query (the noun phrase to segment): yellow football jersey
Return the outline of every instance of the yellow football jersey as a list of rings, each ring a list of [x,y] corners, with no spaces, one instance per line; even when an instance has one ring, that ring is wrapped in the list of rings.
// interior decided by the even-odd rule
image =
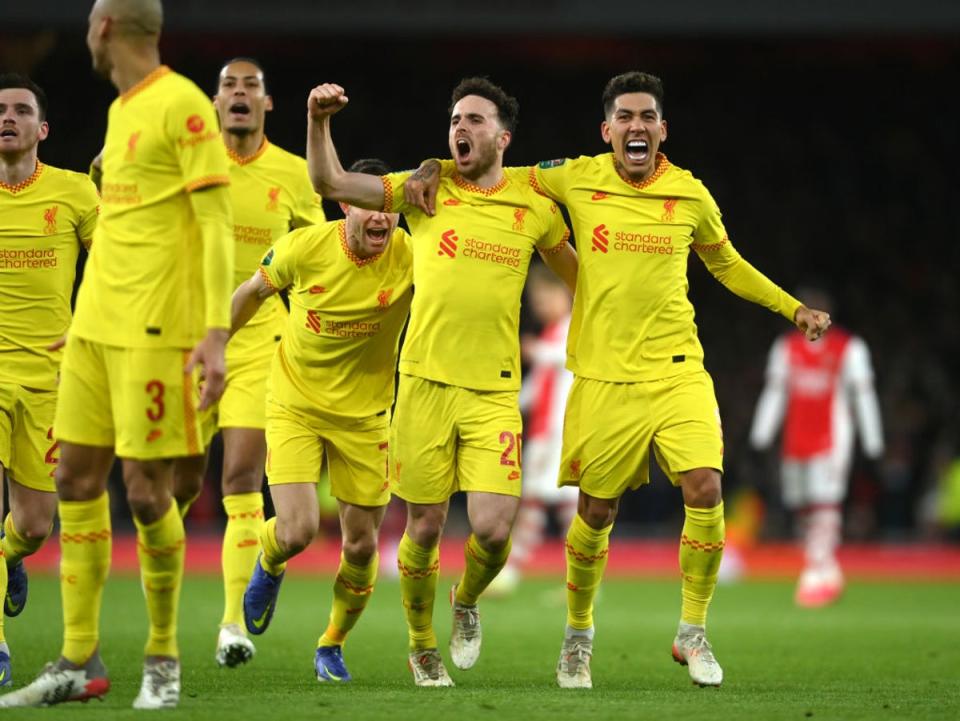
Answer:
[[[441,179],[434,218],[404,204],[402,185],[411,173],[395,173],[383,177],[386,210],[404,213],[412,233],[416,292],[400,361],[400,372],[439,382],[482,391],[519,389],[521,380],[519,352],[519,314],[522,291],[533,250],[549,250],[566,241],[569,234],[557,205],[530,189],[526,169],[505,169],[501,182],[487,190],[471,184],[456,174]]]
[[[95,187],[87,176],[38,162],[33,175],[15,187],[0,182],[0,327],[0,381],[15,383],[29,388],[54,390],[62,351],[51,352],[45,349],[66,332],[71,320],[71,298],[80,243],[89,246],[97,221],[99,199]]]
[[[568,368],[579,376],[610,382],[629,382],[661,379],[703,367],[703,349],[698,339],[693,307],[688,298],[687,261],[692,247],[713,275],[734,292],[792,320],[800,304],[746,262],[732,246],[722,223],[720,210],[705,186],[688,171],[677,168],[660,153],[654,174],[643,183],[630,183],[619,177],[612,152],[597,156],[547,161],[528,169],[531,186],[568,207],[578,244],[579,274],[568,343]]]
[[[228,149],[231,199],[234,213],[235,269],[234,288],[246,281],[257,271],[262,257],[274,242],[292,229],[325,222],[320,199],[313,190],[305,160],[265,141],[254,155],[244,158]],[[227,367],[247,358],[274,353],[275,338],[281,334],[286,321],[287,311],[279,296],[271,296],[263,305],[255,316],[233,336],[227,347]]]
[[[103,156],[102,209],[78,298],[71,333],[104,344],[132,348],[168,347],[187,348],[192,346],[206,333],[207,315],[203,281],[203,249],[199,227],[187,193],[209,186],[229,183],[227,159],[211,101],[190,81],[163,65],[130,90],[118,97],[110,107]],[[224,298],[224,308],[210,309],[229,328],[229,298]],[[233,278],[233,264],[222,271]]]
[[[301,413],[350,418],[369,417],[388,410],[392,404],[399,335],[408,314],[412,294],[413,264],[410,237],[401,229],[396,230],[383,254],[362,260],[351,251],[346,240],[346,221],[341,220],[295,230],[279,239],[263,259],[259,270],[266,281],[275,289],[288,289],[290,316],[273,360],[268,385],[268,398]]]

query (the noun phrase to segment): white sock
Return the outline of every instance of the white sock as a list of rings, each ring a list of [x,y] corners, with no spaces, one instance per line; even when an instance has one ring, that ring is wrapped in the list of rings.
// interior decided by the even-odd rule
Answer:
[[[592,641],[594,637],[595,631],[593,626],[587,629],[575,629],[568,625],[567,624],[565,631],[565,638],[581,637],[586,639]]]

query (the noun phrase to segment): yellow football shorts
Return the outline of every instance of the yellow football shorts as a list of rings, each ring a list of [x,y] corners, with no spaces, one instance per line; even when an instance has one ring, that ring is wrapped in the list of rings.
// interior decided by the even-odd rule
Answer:
[[[359,419],[332,418],[316,414],[308,415],[291,410],[268,398],[266,410],[266,433],[267,449],[266,472],[270,485],[293,483],[319,483],[323,460],[326,453],[332,495],[341,501],[360,506],[376,507],[386,505],[390,498],[387,467],[388,459],[389,413],[385,411],[375,416]]]
[[[391,466],[394,493],[408,502],[424,504],[442,503],[457,491],[495,493],[520,497],[522,484],[520,459],[522,439],[522,424],[516,391],[478,391],[436,382],[419,377],[401,374],[395,414],[391,428],[392,461]]]
[[[273,352],[239,358],[231,357],[228,351],[227,360],[227,372],[225,390],[219,402],[202,414],[203,439],[205,446],[209,446],[211,440],[219,428],[243,428],[266,429],[266,396],[267,380],[270,370]]]
[[[52,430],[57,398],[57,391],[30,390],[16,384],[0,383],[0,463],[14,481],[30,489],[47,492],[55,492],[54,474],[59,454]]]
[[[199,370],[187,375],[184,370],[191,351],[179,349],[141,349],[110,346],[70,335],[64,354],[54,428],[58,440],[79,444],[114,448],[119,457],[141,460],[197,455],[203,453],[203,439],[197,411]]]
[[[632,383],[614,383],[576,377],[568,398],[564,420],[563,447],[558,485],[575,485],[590,496],[612,499],[649,482],[649,455],[652,446],[658,464],[674,485],[678,485],[681,473],[698,468],[712,468],[722,471],[723,441],[719,411],[711,378],[706,371],[698,371],[660,380]]]

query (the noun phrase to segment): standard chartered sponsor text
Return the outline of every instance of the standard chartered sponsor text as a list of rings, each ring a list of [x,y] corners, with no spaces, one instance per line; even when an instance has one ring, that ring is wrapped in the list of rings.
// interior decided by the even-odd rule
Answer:
[[[57,268],[58,260],[55,248],[34,248],[32,249],[0,249],[0,269],[32,269]]]
[[[520,262],[520,249],[498,243],[493,243],[472,238],[467,238],[464,242],[463,256],[519,268]]]
[[[266,228],[246,225],[240,225],[234,224],[234,237],[237,242],[260,245],[269,245],[272,241],[272,232],[270,228]]]
[[[342,337],[367,337],[375,335],[380,331],[380,322],[352,321],[324,321],[323,327],[326,334]]]
[[[623,231],[617,231],[614,235],[613,249],[616,250],[639,253],[672,255],[674,251],[671,236],[661,236],[650,233],[635,233]]]

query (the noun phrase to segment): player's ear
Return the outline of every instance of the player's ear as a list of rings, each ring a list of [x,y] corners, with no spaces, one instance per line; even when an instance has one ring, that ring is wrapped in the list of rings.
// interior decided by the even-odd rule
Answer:
[[[498,138],[497,143],[499,151],[504,151],[509,145],[512,139],[512,133],[508,130],[502,130]]]
[[[666,142],[668,133],[667,130],[667,120],[661,120],[661,143]]]
[[[341,210],[345,217],[347,216],[351,206],[345,203],[342,202],[338,203],[338,204]]]
[[[610,144],[611,142],[611,134],[609,124],[605,118],[601,123],[600,129],[602,138],[605,143]]]
[[[272,111],[274,106],[273,105],[272,95],[266,95],[264,102],[264,107],[266,111]]]
[[[40,123],[38,131],[38,138],[40,141],[44,140],[48,137],[49,133],[49,124],[45,121]]]

